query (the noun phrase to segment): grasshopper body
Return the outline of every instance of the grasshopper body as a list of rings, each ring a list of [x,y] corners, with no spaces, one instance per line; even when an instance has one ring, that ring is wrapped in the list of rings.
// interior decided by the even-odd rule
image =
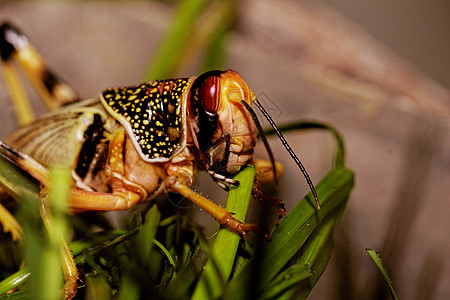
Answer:
[[[99,98],[78,102],[48,114],[18,129],[6,140],[7,144],[34,158],[46,167],[52,165],[63,165],[71,168],[76,188],[83,190],[107,193],[128,194],[129,198],[121,199],[115,207],[108,206],[108,209],[125,209],[138,202],[150,200],[165,189],[165,179],[170,175],[181,174],[188,186],[192,183],[195,168],[205,169],[224,189],[231,183],[235,183],[230,177],[251,161],[256,140],[255,124],[251,116],[240,102],[244,98],[249,104],[253,95],[239,75],[233,71],[214,71],[198,77],[169,80],[158,80],[133,87],[109,89],[102,92]]]

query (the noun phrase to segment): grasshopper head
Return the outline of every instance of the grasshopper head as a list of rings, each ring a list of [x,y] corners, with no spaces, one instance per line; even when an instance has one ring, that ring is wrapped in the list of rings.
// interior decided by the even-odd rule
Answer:
[[[191,87],[187,102],[188,130],[189,142],[198,161],[222,187],[227,187],[224,182],[235,184],[235,180],[227,181],[230,175],[236,174],[242,166],[248,164],[253,157],[254,148],[256,143],[257,130],[265,146],[270,158],[275,181],[277,181],[275,161],[271,150],[259,121],[250,104],[254,103],[274,129],[274,131],[303,174],[315,198],[318,210],[320,207],[319,200],[313,184],[303,165],[285,139],[273,120],[238,73],[234,71],[229,70],[225,71],[211,71],[203,74],[196,78]]]
[[[192,86],[188,102],[188,112],[193,146],[197,156],[204,167],[213,173],[225,176],[235,174],[253,158],[253,150],[256,143],[256,130],[255,123],[250,113],[243,105],[241,101],[245,101],[249,105],[255,97],[253,93],[237,72],[229,70],[225,71],[211,71],[203,74],[195,79]]]

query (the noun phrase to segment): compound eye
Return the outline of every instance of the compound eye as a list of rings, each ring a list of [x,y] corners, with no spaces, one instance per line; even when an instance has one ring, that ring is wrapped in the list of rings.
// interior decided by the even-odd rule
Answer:
[[[216,76],[210,76],[204,80],[199,92],[199,97],[201,101],[202,105],[208,112],[213,113],[217,112],[219,108],[220,104],[220,77]]]

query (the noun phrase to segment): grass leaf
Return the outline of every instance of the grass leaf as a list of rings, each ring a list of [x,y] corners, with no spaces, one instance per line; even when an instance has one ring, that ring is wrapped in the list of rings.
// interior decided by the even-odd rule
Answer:
[[[178,5],[174,20],[171,25],[155,56],[152,60],[152,63],[145,76],[145,80],[149,81],[159,79],[169,78],[175,69],[179,59],[183,53],[183,49],[187,46],[185,44],[187,40],[192,33],[192,28],[193,28],[198,16],[208,2],[207,0],[180,0]]]
[[[241,237],[224,228],[220,229],[214,242],[212,254],[205,267],[204,271],[193,295],[192,299],[196,299],[216,298],[221,295],[225,281],[227,281],[231,273],[235,260],[236,253]],[[245,218],[250,200],[255,172],[254,166],[248,166],[233,178],[240,182],[239,186],[231,187],[228,196],[226,208],[229,212],[232,212],[234,217],[241,221],[245,221]]]
[[[257,295],[267,285],[275,279],[277,275],[290,260],[295,256],[311,235],[316,227],[337,207],[344,207],[353,184],[353,172],[347,169],[341,168],[330,171],[316,187],[317,192],[322,203],[321,210],[317,212],[311,192],[298,203],[279,225],[272,232],[272,239],[265,244],[262,248],[257,250],[252,260],[230,283],[227,290],[227,296],[236,299],[246,299],[250,294]],[[246,289],[250,284],[251,290]],[[255,285],[249,283],[255,283]]]
[[[1,282],[0,283],[0,295],[5,293],[16,288],[25,282],[29,277],[31,273],[30,273],[29,269],[25,267],[25,268],[22,269],[13,274],[6,278]]]
[[[381,272],[389,288],[390,293],[394,300],[397,300],[398,298],[393,287],[392,282],[386,268],[384,266],[381,260],[381,256],[380,253],[372,249],[366,248],[366,250],[378,268]]]

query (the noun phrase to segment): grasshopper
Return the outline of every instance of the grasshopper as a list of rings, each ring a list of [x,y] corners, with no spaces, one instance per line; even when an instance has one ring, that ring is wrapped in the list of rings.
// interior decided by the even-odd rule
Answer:
[[[138,203],[149,201],[165,191],[177,192],[205,210],[231,231],[241,235],[262,231],[259,225],[244,223],[234,218],[230,212],[190,189],[197,169],[206,171],[219,186],[226,190],[232,185],[240,184],[233,177],[241,168],[254,163],[260,184],[279,179],[283,171],[281,164],[276,163],[257,117],[251,106],[256,105],[275,130],[278,136],[304,175],[320,208],[314,187],[305,169],[274,123],[240,75],[232,70],[207,72],[197,77],[157,80],[140,84],[135,86],[106,89],[96,98],[82,101],[70,87],[50,71],[24,34],[6,22],[0,28],[0,53],[5,79],[9,84],[11,97],[16,104],[22,126],[11,134],[4,142],[0,140],[0,152],[40,182],[44,188],[48,183],[47,167],[55,164],[68,166],[72,172],[74,187],[70,192],[70,208],[74,211],[85,211],[126,210]],[[14,60],[23,69],[49,108],[51,112],[35,120],[30,115],[19,89],[15,87],[19,81],[11,64]],[[66,298],[72,298],[76,292],[77,269],[66,244],[64,244],[63,265],[66,283],[64,290]],[[257,140],[257,132],[266,147],[271,161],[266,162],[252,158]],[[48,219],[47,206],[42,204],[41,216]],[[45,188],[41,194],[42,202],[46,199]]]

